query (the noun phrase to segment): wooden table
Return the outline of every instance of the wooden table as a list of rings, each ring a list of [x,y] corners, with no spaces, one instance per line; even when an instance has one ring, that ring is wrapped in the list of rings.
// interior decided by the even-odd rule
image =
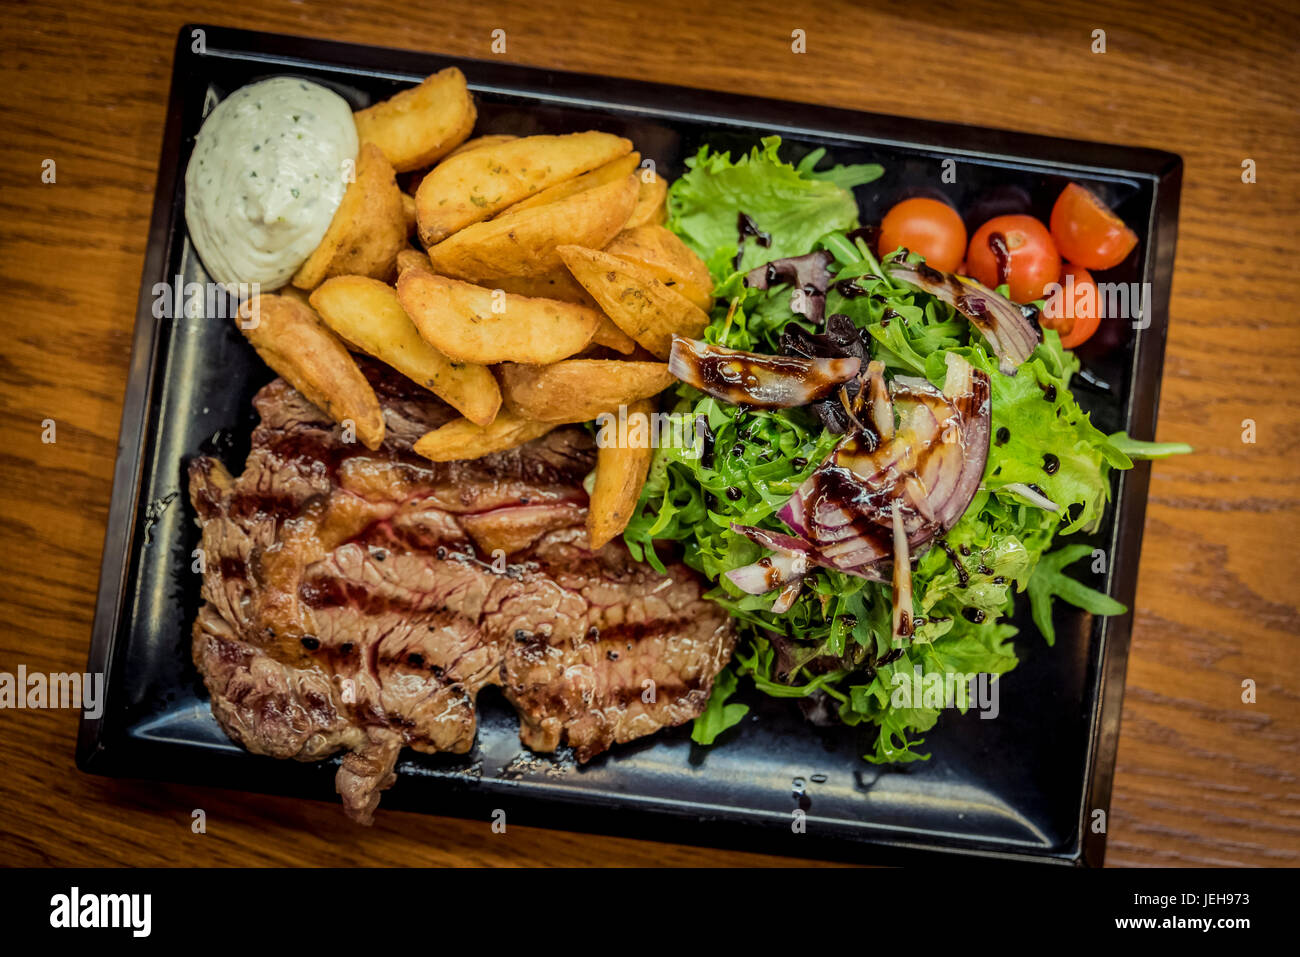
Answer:
[[[235,8],[206,2],[9,2],[0,11],[3,343],[0,353],[0,670],[82,671],[85,663],[136,300],[176,31],[189,20],[488,58],[493,30],[505,29],[509,61],[930,118],[1168,149],[1184,156],[1186,168],[1159,438],[1192,442],[1199,454],[1154,467],[1110,827],[1109,864],[1300,864],[1300,625],[1295,578],[1300,521],[1299,332],[1295,288],[1300,187],[1295,156],[1300,131],[1293,89],[1300,38],[1293,6],[1279,0],[1152,12],[1148,4],[1034,3],[890,4],[878,12],[833,3],[661,1],[638,9],[597,1],[534,0],[524,4],[335,1],[321,6],[270,0]],[[104,779],[77,773],[72,758],[77,716],[71,711],[0,711],[0,864],[775,864],[778,858],[521,828],[494,836],[485,823],[385,812],[372,830],[352,828],[335,806],[208,789]],[[190,834],[191,808],[207,810],[208,834]],[[790,52],[795,29],[806,31],[807,54]],[[40,440],[46,418],[57,420],[57,442]],[[1241,182],[1245,159],[1256,161],[1257,183]],[[1245,678],[1258,687],[1255,704],[1241,702]],[[45,159],[56,161],[56,183],[41,182]],[[1097,29],[1105,31],[1106,53],[1092,53]],[[1246,419],[1255,421],[1256,442],[1242,442]]]

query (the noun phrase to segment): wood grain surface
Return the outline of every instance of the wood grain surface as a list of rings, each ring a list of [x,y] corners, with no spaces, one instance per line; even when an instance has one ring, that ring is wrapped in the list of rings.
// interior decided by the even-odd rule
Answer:
[[[1183,155],[1186,167],[1158,438],[1194,443],[1199,453],[1154,467],[1109,832],[1108,864],[1300,865],[1300,621],[1295,574],[1300,526],[1298,242],[1300,125],[1294,92],[1300,36],[1294,4],[1280,0],[1244,4],[999,2],[864,4],[666,0],[644,5],[534,0],[528,3],[263,0],[239,6],[205,2],[5,2],[0,8],[0,332],[0,670],[82,671],[85,664],[136,301],[176,33],[183,22],[202,22],[489,58],[492,30],[506,30],[508,61],[876,111],[1166,149]],[[209,789],[105,779],[79,774],[72,764],[77,715],[70,711],[3,711],[0,719],[0,864],[768,865],[786,859],[525,828],[494,836],[485,823],[384,811],[370,831],[350,827],[336,806]],[[208,834],[190,834],[190,808],[207,809]],[[55,444],[40,441],[44,419],[58,422]],[[790,51],[795,29],[807,31],[807,53]],[[1256,161],[1257,183],[1241,182],[1245,158]],[[57,163],[57,183],[41,182],[46,158]],[[1257,685],[1256,702],[1242,703],[1243,680]],[[1106,33],[1106,53],[1090,51],[1098,28]],[[1255,422],[1255,442],[1243,442],[1244,420]]]

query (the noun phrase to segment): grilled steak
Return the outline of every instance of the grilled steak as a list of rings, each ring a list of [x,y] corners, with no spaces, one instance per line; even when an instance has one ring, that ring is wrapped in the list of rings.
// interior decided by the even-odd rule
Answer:
[[[199,457],[190,466],[190,495],[202,527],[204,602],[194,626],[193,656],[211,696],[213,712],[229,735],[255,753],[309,761],[346,751],[335,782],[349,816],[369,823],[402,748],[465,753],[474,745],[476,695],[485,685],[498,684],[521,717],[521,741],[533,750],[550,751],[567,742],[582,762],[617,744],[690,720],[700,712],[735,643],[726,613],[702,597],[700,582],[683,565],[670,566],[665,577],[634,561],[619,542],[592,552],[584,532],[587,497],[580,484],[594,463],[594,444],[582,428],[564,427],[520,448],[468,462],[433,464],[410,451],[417,437],[455,416],[445,404],[401,378],[372,365],[365,368],[384,409],[387,433],[380,451],[343,441],[341,430],[281,379],[270,383],[253,400],[261,417],[243,473],[235,479],[215,458]]]

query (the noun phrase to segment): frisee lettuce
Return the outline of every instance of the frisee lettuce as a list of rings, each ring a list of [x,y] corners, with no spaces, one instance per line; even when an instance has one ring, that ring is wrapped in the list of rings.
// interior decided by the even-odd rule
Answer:
[[[1087,587],[1064,573],[1063,568],[1093,553],[1093,549],[1087,544],[1073,544],[1041,557],[1034,569],[1028,585],[1033,620],[1049,645],[1054,644],[1055,634],[1051,611],[1053,598],[1059,597],[1096,615],[1113,615],[1123,613],[1126,609],[1121,603],[1099,591]]]
[[[749,712],[749,706],[738,703],[727,704],[727,700],[738,688],[739,680],[731,667],[726,667],[715,678],[713,690],[704,710],[695,720],[691,733],[692,740],[701,745],[712,745],[718,735],[737,724]]]
[[[1005,673],[1017,666],[1010,618],[1017,594],[1028,590],[1033,619],[1047,641],[1052,642],[1051,602],[1057,597],[1097,614],[1121,614],[1123,605],[1066,575],[1063,569],[1093,549],[1079,543],[1048,553],[1059,535],[1097,527],[1110,496],[1112,470],[1132,468],[1132,458],[1185,450],[1107,436],[1093,425],[1068,388],[1078,363],[1052,330],[1014,377],[1002,375],[987,343],[968,321],[933,296],[889,279],[865,244],[844,235],[858,224],[851,188],[880,176],[879,166],[840,167],[815,173],[821,150],[794,166],[779,159],[780,138],[770,137],[739,160],[703,148],[669,192],[669,226],[709,264],[720,299],[704,338],[734,348],[776,354],[780,335],[791,323],[813,332],[811,324],[791,311],[789,288],[761,291],[743,286],[742,273],[768,260],[826,248],[834,255],[837,279],[854,278],[869,294],[846,298],[832,287],[825,312],[846,314],[869,335],[873,354],[894,374],[921,375],[942,386],[946,351],[956,351],[991,377],[993,437],[982,487],[957,525],[918,558],[912,580],[917,624],[910,646],[895,650],[890,646],[892,599],[890,587],[819,567],[806,578],[800,597],[785,615],[771,614],[772,597],[742,594],[723,574],[761,557],[760,547],[732,530],[733,523],[787,531],[775,513],[840,440],[804,409],[755,410],[722,403],[680,383],[673,410],[704,420],[713,438],[711,454],[696,458],[684,449],[658,448],[625,541],[635,557],[663,568],[655,543],[676,543],[686,563],[715,583],[707,595],[735,617],[742,637],[732,666],[719,675],[712,699],[692,730],[695,742],[709,744],[746,714],[746,706],[729,702],[743,676],[762,693],[829,706],[845,724],[874,727],[875,743],[864,757],[873,762],[906,762],[929,757],[917,749],[940,715],[936,708],[896,706],[892,699],[894,674]],[[1005,488],[1014,483],[1034,484],[1061,509],[1047,512]],[[768,247],[747,239],[741,251],[736,219],[742,211],[772,238]]]

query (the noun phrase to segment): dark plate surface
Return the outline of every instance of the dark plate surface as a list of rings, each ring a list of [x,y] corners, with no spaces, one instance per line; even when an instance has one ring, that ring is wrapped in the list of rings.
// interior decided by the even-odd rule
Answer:
[[[939,188],[964,211],[1010,186],[1043,219],[1066,181],[1081,181],[1105,197],[1142,239],[1135,254],[1098,281],[1151,283],[1148,329],[1112,321],[1080,354],[1090,375],[1108,387],[1075,385],[1098,427],[1150,439],[1154,432],[1174,249],[1182,161],[1172,154],[891,117],[629,81],[219,28],[187,26],[180,32],[125,404],[89,665],[108,679],[104,716],[82,722],[77,758],[82,769],[112,775],[157,777],[333,800],[334,761],[308,765],[251,756],[228,740],[213,718],[189,654],[190,628],[199,604],[199,578],[191,567],[200,535],[184,491],[184,466],[199,452],[214,452],[241,471],[253,421],[250,398],[272,376],[227,318],[156,318],[154,284],[206,279],[187,239],[183,214],[183,173],[201,120],[212,103],[245,83],[286,72],[324,82],[359,108],[450,64],[462,67],[479,102],[479,132],[562,132],[596,128],[626,135],[671,178],[703,142],[740,151],[771,132],[783,136],[790,158],[825,145],[833,162],[881,162],[887,174],[856,194],[866,223],[905,195]],[[884,769],[860,760],[867,741],[853,729],[819,730],[804,722],[792,704],[754,695],[751,715],[709,749],[695,747],[684,727],[625,745],[579,768],[570,757],[535,755],[519,745],[516,718],[493,688],[482,693],[477,748],[468,756],[406,756],[382,807],[487,818],[502,807],[512,822],[799,855],[888,862],[945,853],[1094,865],[1101,864],[1105,837],[1091,828],[1095,810],[1108,810],[1131,617],[1100,619],[1061,607],[1056,648],[1048,648],[1024,614],[1015,644],[1022,664],[1002,679],[998,719],[946,712],[925,742],[931,761]],[[1108,555],[1107,572],[1091,582],[1132,607],[1150,466],[1141,465],[1115,479],[1114,500],[1092,542]],[[954,159],[955,183],[941,183],[943,162]],[[796,808],[805,811],[806,834],[791,829]],[[203,29],[206,53],[194,53],[193,29]]]

